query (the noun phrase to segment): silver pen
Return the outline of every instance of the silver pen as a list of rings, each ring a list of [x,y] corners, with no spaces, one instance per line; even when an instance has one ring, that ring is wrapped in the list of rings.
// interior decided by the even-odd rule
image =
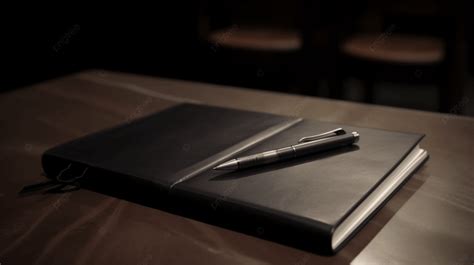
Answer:
[[[215,166],[213,170],[235,170],[263,165],[298,157],[325,151],[337,148],[354,144],[359,140],[359,133],[355,132],[347,134],[341,127],[328,132],[316,135],[304,137],[299,140],[297,144],[260,153],[243,157],[236,158]]]

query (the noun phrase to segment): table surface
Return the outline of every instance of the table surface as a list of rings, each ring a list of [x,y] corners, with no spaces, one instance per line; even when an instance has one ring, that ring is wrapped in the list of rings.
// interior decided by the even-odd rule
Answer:
[[[91,70],[0,95],[0,264],[184,264],[200,262],[208,264],[466,264],[474,264],[474,119],[465,117],[292,95],[157,78],[95,70]],[[430,159],[346,246],[334,256],[323,256],[208,224],[86,190],[57,194],[36,194],[21,197],[18,193],[24,186],[44,180],[40,162],[41,154],[47,149],[60,143],[158,111],[182,102],[190,102],[294,116],[353,125],[427,134],[421,145],[430,153]],[[461,104],[468,104],[468,98]]]

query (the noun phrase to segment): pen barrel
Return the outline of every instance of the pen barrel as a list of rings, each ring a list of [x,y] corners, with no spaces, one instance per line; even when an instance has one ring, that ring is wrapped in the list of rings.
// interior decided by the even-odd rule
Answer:
[[[260,165],[267,164],[275,162],[279,160],[279,158],[277,150],[271,150],[273,151],[269,151],[257,154],[239,158],[236,160],[238,160],[239,168],[246,168],[255,166]]]
[[[336,148],[353,144],[358,139],[358,135],[352,133],[314,141],[298,144],[291,146],[243,157],[236,158],[238,165],[240,169],[263,165],[296,157],[325,151]]]
[[[278,149],[277,150],[278,155],[279,159],[279,160],[283,160],[292,158],[296,156],[295,150],[291,145],[290,147],[286,147]]]
[[[356,140],[356,137],[352,134],[345,134],[343,135],[337,136],[329,138],[316,141],[298,144],[293,146],[295,152],[295,156],[301,156],[326,151],[337,148],[353,144]]]

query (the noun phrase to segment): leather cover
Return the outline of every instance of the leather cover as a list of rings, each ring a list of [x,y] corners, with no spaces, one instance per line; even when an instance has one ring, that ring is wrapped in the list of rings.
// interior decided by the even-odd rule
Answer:
[[[43,157],[43,167],[47,176],[53,178],[64,173],[64,169],[71,169],[71,164],[80,166],[80,170],[71,170],[76,176],[86,168],[93,168],[123,176],[131,181],[137,180],[152,184],[168,191],[167,197],[183,202],[182,207],[192,206],[211,216],[230,216],[227,222],[244,223],[265,228],[270,237],[274,234],[290,233],[302,236],[323,253],[333,252],[330,241],[333,230],[401,161],[424,136],[417,134],[394,132],[313,121],[304,121],[294,118],[237,110],[184,104],[118,127],[110,129],[67,143],[46,151]],[[347,131],[358,131],[361,136],[356,146],[336,150],[259,168],[230,172],[211,170],[212,166],[232,157],[245,155],[295,144],[300,137],[328,131],[341,126]]]
[[[69,142],[46,151],[43,156],[43,168],[49,177],[70,172],[65,170],[71,162],[87,167],[101,169],[126,175],[167,188],[178,182],[195,171],[195,166],[222,152],[234,153],[246,146],[243,142],[252,137],[259,138],[254,141],[261,140],[299,120],[298,119],[267,114],[205,106],[183,104],[158,113],[115,128],[109,129]],[[82,170],[73,168],[74,173],[84,172]],[[71,173],[73,178],[78,175]]]
[[[303,121],[242,153],[243,156],[294,144],[303,136],[321,133],[340,127],[344,128],[347,132],[356,131],[361,135],[358,143],[354,146],[269,165],[262,167],[231,172],[215,171],[208,171],[176,186],[171,193],[191,199],[186,200],[200,202],[217,213],[231,214],[236,218],[245,215],[261,227],[270,226],[274,231],[267,232],[279,233],[284,229],[301,232],[298,235],[308,241],[321,253],[331,253],[335,251],[331,246],[331,237],[335,228],[403,159],[424,136],[417,134],[395,132],[314,121]],[[275,226],[275,221],[280,224]]]

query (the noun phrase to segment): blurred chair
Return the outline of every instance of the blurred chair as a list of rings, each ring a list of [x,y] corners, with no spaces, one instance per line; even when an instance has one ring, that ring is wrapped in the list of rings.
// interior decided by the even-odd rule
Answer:
[[[302,41],[299,19],[300,5],[296,2],[280,0],[276,1],[261,0],[259,1],[207,1],[201,28],[201,38],[213,61],[214,66],[212,70],[213,79],[218,82],[234,85],[287,90],[298,80],[296,76],[299,57],[301,55]]]
[[[338,74],[335,87],[340,88],[332,90],[332,96],[338,98],[342,97],[342,81],[347,77],[355,77],[360,79],[365,89],[365,101],[370,103],[374,102],[374,83],[380,81],[387,81],[401,83],[426,84],[434,84],[438,87],[439,99],[439,110],[447,112],[459,101],[462,94],[463,84],[459,82],[449,69],[454,65],[453,53],[459,39],[455,37],[458,24],[454,18],[437,9],[435,2],[425,3],[419,8],[410,4],[404,5],[403,1],[390,5],[384,2],[381,8],[383,31],[376,33],[354,33],[339,44],[340,52],[338,60],[339,64]],[[422,10],[419,14],[416,10]]]

